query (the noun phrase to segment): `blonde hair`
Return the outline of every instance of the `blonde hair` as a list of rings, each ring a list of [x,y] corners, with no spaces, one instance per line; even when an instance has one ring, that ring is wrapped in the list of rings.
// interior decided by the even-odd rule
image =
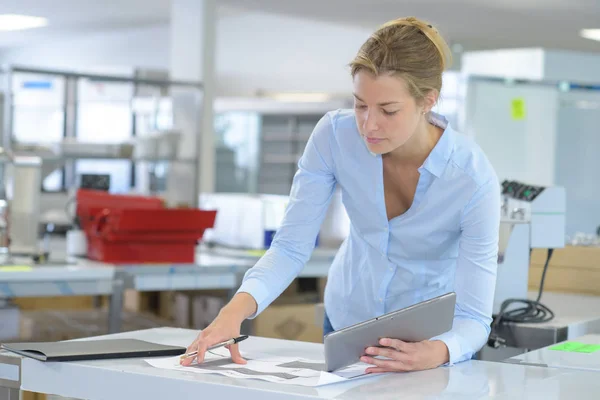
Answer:
[[[375,75],[390,74],[404,78],[413,97],[418,100],[422,100],[429,91],[434,90],[440,93],[442,85],[442,73],[452,62],[451,52],[446,42],[436,29],[429,23],[414,17],[407,17],[393,20],[386,23],[373,33],[361,47],[358,53],[349,65],[353,78],[359,71],[366,70]]]

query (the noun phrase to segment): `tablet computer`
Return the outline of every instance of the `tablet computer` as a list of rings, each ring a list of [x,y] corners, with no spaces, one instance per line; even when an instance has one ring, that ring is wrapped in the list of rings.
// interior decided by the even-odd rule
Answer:
[[[452,329],[453,324],[456,296],[455,292],[451,292],[413,305],[330,333],[324,337],[325,357],[327,371],[331,372],[360,361],[360,357],[364,355],[367,347],[380,347],[379,340],[383,338],[391,338],[409,342],[416,342],[430,339]]]

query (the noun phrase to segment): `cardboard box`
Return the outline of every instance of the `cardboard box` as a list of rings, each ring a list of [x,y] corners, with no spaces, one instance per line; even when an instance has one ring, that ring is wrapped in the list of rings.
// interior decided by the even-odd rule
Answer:
[[[94,307],[94,296],[57,296],[55,297],[35,297],[15,298],[12,302],[23,311],[30,310],[74,310],[89,309]]]
[[[553,292],[576,293],[600,295],[600,247],[569,246],[559,249],[555,249],[549,264],[545,279],[544,290]],[[531,256],[531,261],[529,273],[529,290],[538,291],[544,266],[547,255],[547,250],[543,249],[533,249]]]
[[[299,283],[297,279],[296,279],[292,281],[292,282],[282,293],[279,297],[283,297],[296,296],[299,292]]]
[[[155,292],[140,292],[133,289],[126,289],[124,292],[124,297],[123,302],[125,310],[133,312],[153,312],[153,299],[155,296]]]
[[[21,394],[21,400],[49,400],[47,395],[32,392],[22,391]],[[53,400],[57,400],[56,398]]]
[[[258,316],[252,321],[253,335],[263,337],[319,343],[323,342],[323,333],[322,324],[315,324],[315,317],[316,309],[318,302],[319,293],[310,293],[299,295],[294,298],[289,297],[285,298],[280,298],[268,307]]]
[[[172,323],[177,326],[185,327],[193,329],[204,329],[215,319],[220,311],[228,302],[231,294],[229,290],[202,290],[198,291],[185,291],[181,292],[169,291],[160,293],[158,310],[157,314],[163,319]],[[300,294],[298,280],[294,280],[281,295],[278,300],[278,304],[287,303],[296,303],[305,301],[307,297],[314,302],[318,302],[318,297],[315,292],[307,295]]]
[[[196,296],[193,298],[192,309],[191,328],[200,330],[205,329],[218,315],[222,307],[226,304],[226,300],[222,297],[204,295],[200,296]]]
[[[327,277],[323,277],[325,278],[319,278],[318,281],[319,302],[324,302],[324,296],[325,290],[327,283]]]
[[[174,312],[169,320],[173,320],[177,324],[186,327],[190,327],[191,297],[189,294],[181,293],[176,293],[174,297],[174,305],[173,310]]]
[[[216,317],[222,308],[229,300],[229,291],[225,290],[205,290],[203,291],[169,292],[161,292],[160,299],[159,313],[160,317],[168,321],[172,321],[175,325],[195,329],[203,329],[211,323]]]

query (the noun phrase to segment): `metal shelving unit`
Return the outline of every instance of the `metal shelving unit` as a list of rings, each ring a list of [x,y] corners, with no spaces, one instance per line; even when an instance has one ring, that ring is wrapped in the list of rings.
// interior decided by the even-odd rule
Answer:
[[[131,139],[135,139],[139,130],[139,112],[134,109],[134,100],[145,98],[171,99],[179,94],[184,93],[190,98],[201,99],[203,87],[201,82],[179,81],[142,76],[140,75],[161,76],[161,74],[144,73],[135,71],[129,76],[83,73],[67,71],[16,66],[6,66],[1,71],[4,84],[2,114],[0,118],[2,125],[2,141],[4,149],[10,152],[19,151],[38,156],[43,160],[45,166],[56,165],[64,171],[62,181],[63,190],[76,185],[75,163],[80,160],[117,161],[131,161],[131,183],[135,182],[135,167],[142,165],[180,165],[194,169],[191,174],[194,178],[194,192],[199,194],[199,184],[198,180],[200,145],[199,132],[191,132],[195,143],[192,147],[187,143],[179,149],[185,148],[185,153],[178,157],[140,157],[126,152],[122,154],[112,152],[93,154],[83,152],[79,154],[73,152],[63,153],[47,151],[37,154],[33,147],[48,148],[49,142],[27,143],[28,151],[16,144],[14,126],[16,105],[15,104],[15,76],[32,76],[31,82],[36,82],[35,77],[46,77],[50,79],[60,79],[64,84],[63,100],[60,105],[60,111],[62,122],[62,140],[72,140],[78,137],[78,122],[80,107],[83,103],[79,97],[82,84],[95,85],[124,85],[131,90],[131,99],[118,99],[119,104],[129,108],[131,115],[131,126],[122,128],[131,130]],[[201,114],[201,106],[193,105],[194,113]],[[173,103],[171,113],[175,114],[175,100]],[[44,89],[38,79],[37,84],[40,89]],[[149,172],[154,167],[149,167]],[[55,104],[57,111],[59,106]],[[98,143],[99,147],[104,144]],[[198,200],[196,195],[196,205]]]
[[[219,99],[216,103],[215,112],[219,115],[240,115],[251,116],[256,123],[252,124],[252,128],[231,128],[231,133],[239,136],[252,137],[252,143],[247,143],[245,148],[232,148],[233,152],[242,151],[249,146],[256,146],[256,152],[248,172],[248,192],[266,194],[289,195],[293,178],[297,170],[297,165],[315,126],[325,113],[332,110],[351,107],[351,99],[341,98],[320,102],[285,102],[263,98],[248,98],[246,99]],[[226,164],[225,159],[220,162],[217,154],[217,165],[221,166]]]
[[[261,115],[260,160],[258,179],[258,187],[260,193],[288,195],[290,191],[293,178],[297,170],[297,165],[303,153],[314,127],[328,110],[324,108],[322,112],[317,112],[297,114],[280,114],[274,115],[265,113]]]

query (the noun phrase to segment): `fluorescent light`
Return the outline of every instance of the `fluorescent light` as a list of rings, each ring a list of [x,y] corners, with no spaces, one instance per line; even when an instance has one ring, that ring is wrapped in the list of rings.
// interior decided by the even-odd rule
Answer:
[[[0,14],[0,31],[12,31],[29,29],[42,27],[47,25],[47,19],[39,17],[11,14]]]
[[[580,31],[580,36],[587,39],[593,40],[600,41],[600,29],[584,29]]]

